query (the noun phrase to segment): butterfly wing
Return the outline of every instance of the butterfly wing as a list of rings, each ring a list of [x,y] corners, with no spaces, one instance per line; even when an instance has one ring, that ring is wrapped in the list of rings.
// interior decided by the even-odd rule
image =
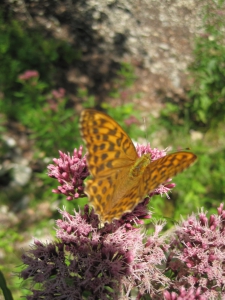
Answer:
[[[135,162],[138,157],[136,150],[131,140],[119,125],[109,116],[101,112],[91,109],[86,109],[81,114],[80,125],[81,133],[86,145],[88,151],[87,160],[92,179],[87,181],[85,189],[86,194],[88,195],[90,204],[95,208],[95,212],[100,215],[102,221],[112,222],[112,218],[107,217],[109,213],[114,218],[119,218],[124,213],[122,203],[120,203],[120,209],[117,206],[122,196],[129,188],[125,183],[131,167]],[[121,213],[116,213],[117,208]]]
[[[84,139],[88,152],[87,160],[90,172],[93,177],[97,176],[98,178],[103,177],[110,175],[118,169],[132,165],[138,157],[136,150],[130,138],[119,125],[112,118],[105,114],[101,112],[97,111],[93,109],[87,109],[82,111],[80,121],[80,126],[82,138]]]
[[[141,178],[137,181],[129,182],[127,179],[128,174],[121,171],[118,177],[116,173],[111,177],[103,181],[100,181],[95,179],[88,182],[91,191],[91,197],[92,201],[95,201],[95,208],[98,214],[100,215],[103,222],[112,222],[113,219],[120,219],[124,213],[132,211],[136,206],[139,203],[151,192],[155,190],[158,186],[190,166],[197,159],[196,155],[190,152],[179,152],[167,155],[157,160],[151,162],[146,168]],[[102,188],[101,195],[97,193],[99,186]],[[115,199],[113,199],[113,195],[117,195]],[[120,194],[117,194],[119,190]]]
[[[89,198],[90,204],[94,207],[97,214],[99,214],[102,221],[110,222],[114,219],[118,219],[126,212],[132,211],[135,206],[147,195],[167,180],[190,166],[197,159],[196,155],[190,152],[182,151],[167,155],[157,160],[150,162],[145,168],[143,174],[132,181],[131,171],[138,157],[136,150],[131,140],[119,125],[109,116],[101,112],[91,109],[87,109],[82,112],[80,122],[80,127],[82,136],[86,144],[88,152],[87,160],[92,179],[87,182],[85,191]]]
[[[123,193],[121,197],[117,198],[115,202],[112,202],[112,203],[111,207],[108,207],[106,202],[104,213],[100,216],[104,222],[108,222],[111,223],[113,219],[119,219],[121,218],[123,214],[133,211],[133,210],[137,205],[139,203],[143,200],[144,197],[140,194],[139,187],[140,182],[136,181],[138,182],[132,182],[134,183],[130,186],[128,185],[125,192]],[[116,194],[116,189],[115,192]]]
[[[92,179],[87,181],[85,191],[88,195],[89,199],[89,203],[94,207],[96,213],[100,216],[101,222],[112,222],[113,219],[120,219],[123,214],[130,211],[135,207],[138,202],[138,188],[132,189],[127,183],[128,174],[126,169],[122,170],[119,170],[115,172],[112,172],[111,176],[100,178],[96,177]]]
[[[185,169],[192,165],[196,160],[197,156],[191,152],[181,151],[170,154],[151,162],[147,167],[143,175],[142,182],[140,185],[139,192],[143,197],[156,189],[159,185],[163,183],[170,178],[174,177],[178,173],[182,172]]]

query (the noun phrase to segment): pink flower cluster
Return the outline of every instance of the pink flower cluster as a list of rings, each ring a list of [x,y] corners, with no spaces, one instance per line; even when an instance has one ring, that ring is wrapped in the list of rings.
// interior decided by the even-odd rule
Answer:
[[[162,224],[155,225],[154,233],[149,237],[139,228],[135,228],[126,224],[121,226],[118,221],[100,228],[97,215],[86,206],[83,214],[76,212],[73,216],[65,211],[60,211],[64,219],[56,221],[57,229],[56,234],[59,241],[45,245],[39,241],[35,241],[35,246],[22,257],[23,263],[28,267],[22,271],[21,275],[23,279],[30,279],[42,286],[39,290],[33,286],[32,291],[33,295],[28,297],[29,300],[40,299],[56,299],[89,299],[123,299],[128,299],[134,290],[140,299],[143,294],[148,294],[156,298],[159,294],[158,287],[164,288],[168,285],[169,279],[163,274],[158,266],[166,260],[165,251],[167,248],[163,238],[159,236],[163,226]]]
[[[56,234],[58,241],[46,245],[36,240],[32,249],[23,254],[22,259],[25,267],[21,274],[22,279],[31,279],[31,295],[27,296],[27,300],[42,299],[83,299],[88,300],[103,299],[134,299],[138,300],[147,297],[158,300],[192,300],[225,299],[225,211],[222,203],[218,209],[218,215],[207,216],[203,209],[197,216],[193,214],[181,222],[170,235],[163,236],[161,232],[165,224],[158,223],[154,225],[153,233],[147,235],[142,226],[144,219],[152,217],[147,207],[150,198],[146,198],[130,213],[124,214],[120,220],[115,220],[110,224],[102,225],[93,209],[86,205],[83,213],[79,211],[72,215],[65,211],[60,211],[62,218],[56,221]],[[68,200],[84,197],[84,180],[89,174],[85,155],[82,157],[82,146],[78,150],[74,150],[73,156],[60,152],[60,158],[53,160],[55,164],[48,166],[48,173],[50,177],[57,179],[60,185],[54,192],[66,195]],[[165,155],[165,151],[160,151],[149,147],[137,146],[138,156],[150,151],[152,160],[157,159]],[[161,192],[166,193],[174,184],[162,185]]]
[[[178,294],[174,292],[172,292],[170,293],[167,289],[164,293],[164,300],[208,300],[203,296],[201,294],[201,288],[194,289],[189,289],[187,290],[183,287],[182,286],[179,290]]]
[[[60,185],[58,188],[51,191],[55,193],[60,193],[66,195],[68,201],[81,197],[85,197],[84,190],[84,180],[89,174],[89,173],[86,161],[86,156],[82,157],[82,146],[80,146],[79,150],[75,149],[72,157],[70,154],[66,154],[59,151],[60,157],[59,159],[53,158],[55,165],[51,164],[48,166],[48,176],[57,179]]]
[[[44,108],[45,111],[52,110],[53,112],[57,112],[60,108],[60,103],[62,103],[66,94],[66,90],[63,88],[60,88],[52,90],[51,94],[51,98],[50,98],[47,100],[49,105]]]
[[[60,99],[64,97],[66,92],[67,91],[63,88],[59,88],[58,90],[52,90],[52,94],[55,99]]]
[[[218,209],[219,215],[211,215],[208,219],[203,211],[196,216],[194,214],[180,224],[170,236],[162,236],[161,232],[165,224],[156,224],[153,233],[147,236],[142,227],[132,226],[128,222],[122,225],[118,220],[101,228],[97,215],[86,205],[83,213],[77,212],[73,215],[61,210],[62,219],[56,221],[57,228],[56,233],[59,242],[53,242],[46,245],[36,240],[34,247],[22,256],[23,262],[26,266],[20,275],[24,280],[30,278],[33,283],[31,289],[32,295],[28,296],[27,300],[42,299],[54,299],[58,297],[62,299],[142,299],[142,296],[148,296],[152,299],[177,300],[194,300],[225,299],[224,282],[224,263],[225,249],[224,244],[225,234],[224,229],[225,213],[222,203]],[[39,288],[36,287],[35,283],[39,283]]]
[[[38,71],[34,70],[28,70],[24,72],[25,73],[20,74],[18,78],[21,80],[27,80],[31,78],[38,77],[39,75]]]
[[[132,114],[129,118],[124,121],[124,123],[128,126],[132,125],[133,124],[139,124],[139,120],[134,116]]]
[[[225,210],[223,210],[223,204],[221,204],[218,209],[218,215],[212,215],[208,218],[202,210],[197,217],[193,214],[183,221],[177,227],[170,241],[170,253],[168,257],[167,266],[170,271],[174,274],[174,277],[170,288],[177,290],[181,288],[181,287],[187,289],[187,295],[191,293],[200,295],[198,297],[189,299],[198,299],[202,300],[211,299],[225,299],[225,214]],[[176,299],[182,299],[178,297],[169,298],[167,291],[165,295],[165,300]],[[185,300],[189,298],[181,298]]]

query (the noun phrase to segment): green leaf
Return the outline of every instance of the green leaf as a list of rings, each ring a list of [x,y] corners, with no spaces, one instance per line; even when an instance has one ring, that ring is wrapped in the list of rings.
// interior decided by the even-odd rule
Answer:
[[[5,278],[2,272],[0,270],[0,288],[2,289],[4,297],[5,297],[5,300],[13,300],[13,298],[10,290],[8,289]]]

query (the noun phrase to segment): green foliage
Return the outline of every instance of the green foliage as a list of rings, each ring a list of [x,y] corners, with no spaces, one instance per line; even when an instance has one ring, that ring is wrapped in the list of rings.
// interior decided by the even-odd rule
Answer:
[[[84,101],[83,106],[83,108],[87,108],[94,107],[95,105],[95,97],[91,95],[88,95],[88,93],[87,89],[78,89],[77,93],[77,97],[82,99]]]
[[[224,4],[214,3],[214,5],[211,3],[205,7],[205,21],[204,25],[205,33],[197,38],[195,44],[194,57],[194,61],[190,68],[191,73],[194,79],[194,83],[190,91],[190,95],[192,102],[189,108],[195,124],[202,124],[208,128],[216,127],[219,122],[224,121],[225,109],[225,88],[224,84],[225,80],[225,53],[224,34],[225,22],[224,15],[220,15],[220,10]]]
[[[4,161],[11,150],[4,140],[2,134],[7,132],[6,126],[12,119],[24,125],[37,151],[37,157],[54,156],[58,157],[58,150],[71,151],[80,144],[78,126],[78,118],[67,98],[62,92],[60,97],[54,96],[54,92],[60,92],[53,90],[57,76],[59,67],[66,67],[79,59],[79,52],[74,49],[71,45],[63,41],[57,40],[46,36],[46,30],[42,30],[34,28],[28,28],[12,18],[5,20],[0,13],[0,130],[0,149],[1,159],[0,164]],[[0,194],[1,202],[17,206],[19,201],[25,196],[29,198],[29,205],[37,208],[37,198],[39,202],[46,194],[46,189],[49,188],[48,198],[51,203],[57,200],[51,192],[51,185],[48,185],[46,169],[42,169],[46,179],[41,180],[34,174],[33,179],[25,188],[18,187],[11,188],[7,186],[11,180],[11,171],[1,166],[0,174],[1,186],[1,190]],[[3,263],[1,269],[5,274],[9,287],[18,300],[21,296],[22,286],[17,277],[11,275],[16,272],[16,265],[21,264],[19,248],[15,246],[21,243],[24,235],[22,233],[24,230],[23,226],[19,227],[12,224],[12,228],[0,231],[0,247],[4,253],[7,253]],[[19,75],[28,70],[34,70],[38,72],[39,76],[28,79],[19,79]],[[52,186],[56,187],[58,183],[51,180]],[[46,219],[43,219],[44,224],[43,228],[46,228]],[[23,290],[23,296],[27,292]]]
[[[78,118],[69,107],[68,99],[64,97],[60,99],[55,99],[49,92],[56,74],[57,74],[55,65],[69,64],[78,59],[79,55],[69,44],[62,41],[54,40],[51,38],[45,39],[40,30],[34,29],[28,29],[24,30],[23,26],[18,21],[10,19],[7,24],[0,15],[0,89],[2,92],[0,102],[0,111],[6,115],[9,119],[13,119],[22,123],[30,130],[32,139],[35,139],[37,146],[48,155],[56,155],[58,149],[70,151],[74,148],[74,142],[79,135],[77,122]],[[19,74],[28,69],[37,70],[41,79],[34,77],[26,80],[18,79]],[[75,142],[78,146],[78,140]]]
[[[160,125],[166,128],[171,131],[186,132],[187,134],[191,126],[191,121],[187,118],[185,118],[187,109],[184,105],[184,103],[178,104],[180,103],[173,103],[173,99],[166,99],[166,104],[165,108],[161,110],[160,115]]]
[[[204,7],[203,14],[203,22],[202,27],[204,32],[197,37],[196,37],[193,54],[194,58],[193,63],[189,66],[190,75],[192,79],[192,84],[188,95],[190,99],[186,100],[174,101],[174,99],[166,99],[166,107],[162,112],[162,118],[164,123],[169,123],[177,129],[175,130],[179,130],[180,125],[185,124],[188,130],[191,128],[200,130],[204,132],[211,128],[216,128],[220,122],[224,122],[225,120],[225,63],[225,45],[224,40],[225,20],[224,15],[225,1],[215,1],[209,0]]]
[[[114,82],[115,87],[113,88],[109,94],[111,97],[116,98],[121,98],[122,94],[126,88],[128,88],[132,86],[136,78],[134,74],[134,69],[132,65],[127,63],[121,63],[121,67],[117,73],[117,76]],[[123,91],[122,93],[120,92]]]
[[[16,231],[15,228],[1,228],[0,233],[0,249],[4,250],[4,253],[7,253],[4,258],[4,263],[2,264],[1,262],[0,271],[0,296],[1,294],[1,289],[2,289],[5,299],[13,299],[11,294],[13,291],[14,297],[16,292],[17,295],[18,286],[19,282],[18,283],[18,278],[15,276],[11,276],[16,274],[17,269],[16,265],[21,265],[20,256],[15,255],[16,252],[15,249],[17,245],[24,241],[23,237],[18,232],[18,227]],[[6,286],[6,282],[8,283],[8,287]],[[20,293],[18,297],[22,295]]]
[[[17,21],[12,18],[5,20],[1,14],[0,16],[0,90],[4,92],[6,99],[11,95],[11,92],[18,91],[17,76],[24,71],[30,69],[38,70],[42,79],[45,81],[51,81],[56,76],[55,67],[56,64],[64,65],[68,65],[80,58],[79,52],[74,50],[72,46],[65,42],[58,40],[49,37],[45,39],[44,32],[39,29],[31,28],[27,28]]]
[[[14,246],[16,242],[21,242],[22,240],[22,236],[21,236],[16,232],[12,230],[8,229],[6,230],[8,231],[0,229],[0,244],[1,248],[7,249],[6,250],[6,252],[9,253],[13,253],[14,251]],[[9,245],[9,241],[10,239],[11,243]]]
[[[3,274],[0,270],[0,287],[2,290],[5,300],[13,300],[13,298],[11,292],[8,288]]]
[[[20,92],[14,92],[14,104],[10,111],[10,115],[14,110],[14,116],[31,131],[30,138],[35,140],[36,146],[43,151],[49,156],[54,156],[58,153],[58,149],[70,151],[73,151],[74,145],[78,144],[79,139],[78,122],[78,116],[74,114],[73,109],[67,109],[68,101],[67,97],[55,98],[50,94],[45,94],[44,91],[47,86],[35,78],[28,81],[21,82],[22,87],[21,87]],[[2,109],[7,108],[2,101]]]

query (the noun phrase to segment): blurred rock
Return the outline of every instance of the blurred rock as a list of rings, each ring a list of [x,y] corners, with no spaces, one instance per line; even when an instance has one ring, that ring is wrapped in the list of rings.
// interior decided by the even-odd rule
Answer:
[[[17,184],[21,186],[25,186],[28,183],[30,179],[32,174],[32,170],[29,166],[21,164],[14,164],[13,169],[13,179],[16,185]]]
[[[191,139],[194,141],[195,141],[203,139],[203,135],[204,136],[202,132],[197,131],[193,130],[191,130],[190,135],[191,135]]]

